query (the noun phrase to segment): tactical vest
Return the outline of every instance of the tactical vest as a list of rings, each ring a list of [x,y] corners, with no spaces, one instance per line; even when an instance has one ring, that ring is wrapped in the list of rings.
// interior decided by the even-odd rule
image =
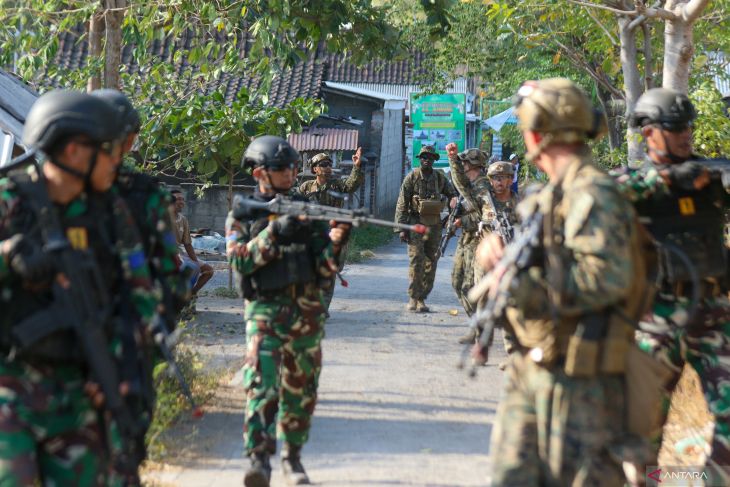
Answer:
[[[145,255],[150,256],[153,254],[152,244],[156,238],[154,237],[156,229],[151,227],[146,217],[147,213],[146,203],[151,194],[158,190],[159,186],[159,180],[151,176],[133,171],[125,170],[121,170],[117,182],[117,186],[120,196],[123,198],[129,209],[131,214],[135,216],[135,220],[139,229],[144,247]]]
[[[637,202],[635,206],[641,221],[657,241],[666,247],[661,252],[661,263],[666,281],[670,283],[690,281],[690,269],[681,254],[685,256],[694,267],[700,279],[713,277],[718,278],[725,278],[727,261],[724,243],[724,190],[719,182],[713,181],[711,185],[698,191],[674,190],[669,193],[655,193],[650,198]]]
[[[41,361],[45,363],[81,363],[82,359],[74,333],[68,329],[59,329],[42,338],[26,349],[17,349],[17,343],[13,337],[13,328],[34,314],[50,307],[53,303],[50,283],[42,288],[27,288],[15,276],[9,278],[11,291],[7,293],[0,290],[0,308],[4,309],[0,316],[0,353],[6,355],[12,351],[20,358]],[[71,218],[61,215],[61,225],[66,232],[70,242],[79,246],[86,246],[108,278],[107,282],[118,282],[119,276],[117,270],[119,266],[114,253],[113,234],[109,219],[105,217],[101,210],[104,206],[99,203],[89,204],[88,210],[84,214]],[[9,236],[16,234],[23,234],[34,240],[42,241],[41,229],[32,209],[23,195],[12,209],[7,227]],[[22,185],[32,184],[23,176],[13,177],[10,181],[9,190],[22,193]],[[86,254],[79,252],[79,258],[88,258]]]
[[[303,285],[315,281],[317,277],[315,269],[315,258],[312,247],[312,229],[308,226],[302,226],[290,240],[277,243],[278,256],[268,263],[250,274],[241,276],[241,286],[243,297],[250,300],[274,296],[282,293],[290,286]],[[268,226],[270,220],[268,216],[254,218],[245,224],[248,226],[250,238],[254,238]],[[298,197],[293,199],[306,200],[305,198]]]

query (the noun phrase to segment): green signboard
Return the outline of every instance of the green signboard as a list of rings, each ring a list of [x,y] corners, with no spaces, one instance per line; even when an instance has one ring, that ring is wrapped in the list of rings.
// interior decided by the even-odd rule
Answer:
[[[451,142],[456,143],[460,151],[465,150],[466,136],[466,94],[444,94],[422,95],[415,93],[411,93],[410,101],[411,115],[411,121],[413,125],[413,146],[412,163],[413,167],[417,167],[421,164],[417,157],[423,145],[433,145],[441,157],[436,163],[435,167],[448,167],[448,163],[445,146]]]

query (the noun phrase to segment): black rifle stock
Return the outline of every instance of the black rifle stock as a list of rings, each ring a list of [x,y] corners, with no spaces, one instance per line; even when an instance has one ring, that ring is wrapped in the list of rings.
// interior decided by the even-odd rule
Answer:
[[[492,271],[483,278],[470,290],[468,297],[472,302],[477,303],[481,302],[489,291],[493,273],[501,276],[492,295],[488,297],[484,306],[478,308],[476,312],[470,319],[470,326],[478,332],[482,330],[477,345],[482,349],[488,346],[490,337],[497,323],[504,315],[510,295],[510,288],[518,273],[527,267],[531,262],[535,249],[539,248],[542,229],[543,216],[541,212],[537,211],[521,227],[519,233],[510,244],[505,248],[503,256]],[[462,352],[459,368],[463,368],[470,351],[471,345],[466,345]],[[476,375],[476,364],[474,364],[469,373],[472,378]]]
[[[445,231],[442,235],[440,240],[439,247],[436,257],[438,259],[443,256],[448,246],[449,241],[455,234],[457,230],[456,221],[463,211],[463,197],[459,197],[455,206],[450,212],[445,222],[444,227]]]
[[[281,195],[277,195],[271,200],[267,202],[257,201],[241,195],[235,195],[233,202],[233,217],[240,221],[257,212],[264,212],[269,214],[298,216],[309,220],[326,221],[334,220],[338,222],[349,223],[356,227],[368,224],[399,229],[423,234],[427,232],[427,227],[419,224],[414,225],[397,223],[372,217],[361,209],[352,210],[327,206],[309,202],[293,200]]]

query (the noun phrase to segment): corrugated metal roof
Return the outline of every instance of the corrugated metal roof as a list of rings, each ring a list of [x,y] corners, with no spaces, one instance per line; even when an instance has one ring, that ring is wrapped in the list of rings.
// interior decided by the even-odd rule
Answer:
[[[290,134],[287,141],[299,152],[312,151],[327,151],[336,150],[343,151],[356,150],[358,146],[358,130],[341,129],[333,128],[314,128],[303,131],[301,134]]]
[[[708,56],[713,64],[716,64],[724,73],[715,76],[714,81],[717,88],[725,99],[725,97],[730,97],[730,65],[724,53],[720,52],[711,52]]]

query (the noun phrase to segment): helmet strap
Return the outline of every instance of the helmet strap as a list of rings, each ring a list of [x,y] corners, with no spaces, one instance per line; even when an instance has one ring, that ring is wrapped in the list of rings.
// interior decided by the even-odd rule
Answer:
[[[655,154],[659,157],[665,158],[669,159],[671,163],[683,163],[686,159],[673,154],[669,148],[669,144],[667,139],[664,133],[660,132],[662,138],[667,149],[666,151],[661,150],[654,148],[648,147],[648,152],[651,154]]]
[[[534,163],[535,160],[553,140],[553,134],[549,133],[544,133],[540,141],[537,145],[533,150],[529,151],[525,154],[525,159],[529,162]]]
[[[288,192],[291,188],[287,188],[287,189],[276,187],[272,182],[270,177],[267,170],[266,170],[265,174],[265,178],[262,178],[263,185],[268,191],[272,191],[278,193],[284,193]]]

